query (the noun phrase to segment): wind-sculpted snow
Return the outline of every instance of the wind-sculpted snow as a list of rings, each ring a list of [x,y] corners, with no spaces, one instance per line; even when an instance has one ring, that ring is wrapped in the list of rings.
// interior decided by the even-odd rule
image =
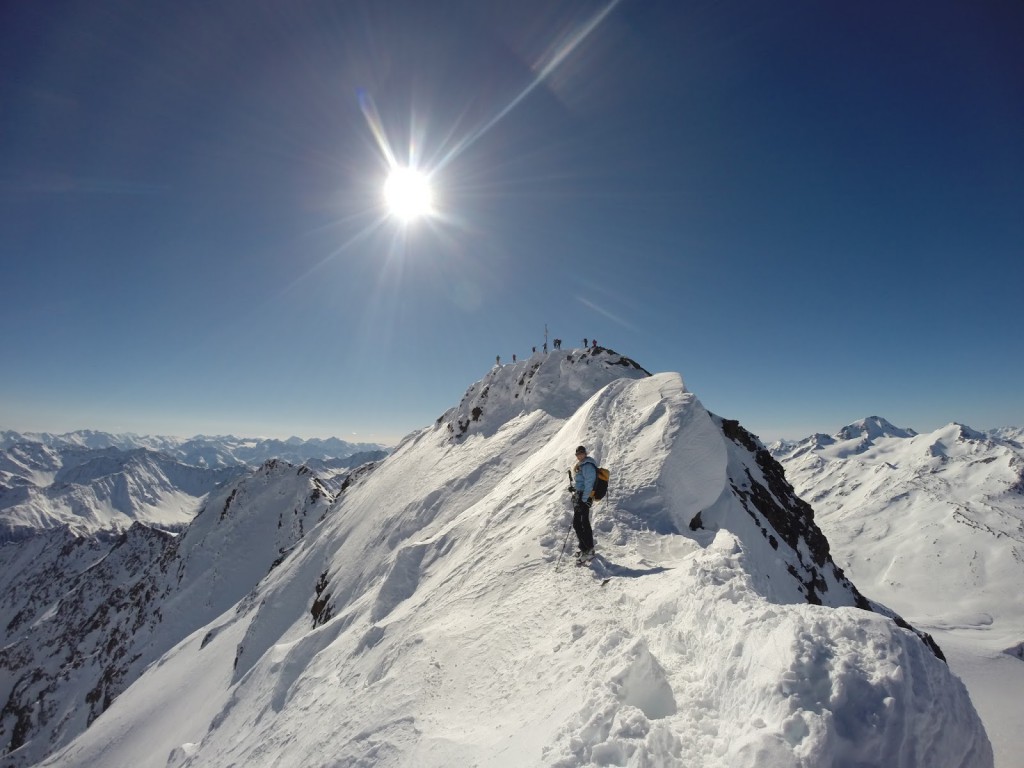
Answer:
[[[920,636],[875,612],[836,566],[807,506],[798,501],[768,452],[738,425],[709,415],[676,374],[609,376],[591,362],[591,396],[582,398],[588,380],[565,355],[557,356],[514,385],[497,369],[433,426],[410,436],[386,459],[352,480],[319,525],[239,603],[166,653],[77,740],[48,762],[48,766],[498,766],[699,766],[711,768],[883,765],[899,768],[990,768],[992,749],[963,686]],[[560,554],[570,520],[566,468],[581,442],[612,472],[611,491],[593,512],[599,555],[589,568],[575,568]],[[539,393],[544,380],[566,382],[566,391]],[[457,425],[477,406],[484,412],[463,431]]]

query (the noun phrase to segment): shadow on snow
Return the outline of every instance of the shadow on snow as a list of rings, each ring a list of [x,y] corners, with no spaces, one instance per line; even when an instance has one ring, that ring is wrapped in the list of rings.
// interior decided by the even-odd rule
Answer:
[[[670,570],[667,566],[656,566],[644,569],[630,568],[610,561],[598,553],[591,562],[589,567],[601,576],[616,577],[637,578],[664,572]]]

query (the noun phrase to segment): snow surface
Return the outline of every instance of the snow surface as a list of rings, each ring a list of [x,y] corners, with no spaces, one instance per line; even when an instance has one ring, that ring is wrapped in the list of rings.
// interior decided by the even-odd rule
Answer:
[[[616,359],[563,351],[517,365],[496,368],[433,426],[413,434],[373,470],[354,478],[324,518],[244,599],[161,656],[81,737],[43,764],[50,766],[558,766],[891,766],[895,768],[993,766],[990,743],[962,684],[918,637],[882,615],[855,608],[857,595],[837,571],[824,570],[823,605],[811,605],[796,573],[813,554],[772,539],[736,494],[758,479],[756,466],[673,373],[651,376]],[[610,496],[594,510],[598,555],[590,568],[577,568],[560,554],[570,520],[566,468],[580,442],[613,471]],[[705,526],[689,529],[698,512]]]

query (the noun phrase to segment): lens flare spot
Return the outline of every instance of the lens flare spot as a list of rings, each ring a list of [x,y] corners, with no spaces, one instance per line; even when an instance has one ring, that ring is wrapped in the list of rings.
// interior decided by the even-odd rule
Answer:
[[[403,222],[408,223],[432,213],[433,197],[428,177],[416,169],[404,167],[394,167],[385,181],[383,193],[386,206],[391,215]]]

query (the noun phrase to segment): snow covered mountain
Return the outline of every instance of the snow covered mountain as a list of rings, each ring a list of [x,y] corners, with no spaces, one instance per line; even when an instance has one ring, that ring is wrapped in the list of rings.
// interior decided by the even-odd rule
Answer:
[[[889,593],[886,599],[898,610],[928,622],[962,623],[966,618],[1004,614],[1024,617],[1024,592],[1017,587],[1024,582],[1024,450],[1018,444],[954,423],[926,435],[907,430],[892,430],[870,436],[857,432],[858,425],[843,428],[831,443],[823,444],[818,435],[774,452],[800,496],[812,504],[835,547],[844,542],[842,561],[863,588],[873,594]],[[959,617],[950,610],[951,595],[963,594],[966,602]],[[951,564],[964,564],[966,569],[950,568]]]
[[[335,438],[303,440],[294,436],[285,441],[265,438],[240,438],[233,436],[196,436],[188,439],[168,436],[141,436],[129,433],[113,434],[88,430],[61,434],[0,431],[0,450],[5,452],[20,444],[38,444],[57,451],[68,449],[101,449],[116,448],[126,452],[141,448],[164,454],[185,464],[210,468],[241,465],[256,467],[268,460],[277,459],[299,464],[312,460],[344,459],[358,453],[384,451],[386,446],[373,443],[353,443]]]
[[[323,516],[332,498],[308,469],[273,460],[252,474],[216,491],[183,534],[178,537],[137,523],[114,540],[76,536],[66,528],[51,530],[16,545],[0,546],[0,624],[6,628],[0,655],[0,734],[8,752],[4,766],[30,765],[86,728],[150,664],[181,639],[238,603]]]
[[[178,530],[194,517],[204,497],[221,483],[248,471],[244,466],[210,469],[186,465],[165,455],[144,449],[125,451],[116,448],[98,449],[65,449],[58,452],[43,445],[20,443],[0,454],[5,460],[0,471],[0,541],[28,537],[40,530],[65,527],[76,535],[126,529],[137,521],[169,530]]]
[[[771,447],[800,496],[814,505],[818,522],[832,544],[834,556],[851,578],[867,593],[894,608],[918,626],[927,629],[951,655],[952,668],[965,679],[996,747],[997,763],[1008,766],[1019,764],[1020,691],[1024,688],[1024,589],[1024,452],[1019,429],[1007,428],[985,434],[955,422],[925,435],[896,428],[874,417],[843,428],[834,436],[814,435],[804,440]]]
[[[30,536],[41,530],[66,526],[75,535],[126,531],[135,521],[170,531],[180,530],[196,515],[206,497],[216,486],[251,472],[250,460],[298,456],[319,473],[328,487],[339,485],[351,467],[385,456],[385,450],[351,453],[357,445],[338,440],[294,441],[240,440],[233,438],[179,440],[175,438],[139,438],[84,431],[60,436],[35,435],[47,438],[47,442],[27,442],[21,434],[4,432],[6,448],[0,451],[0,542]],[[279,448],[279,455],[267,457],[267,453]],[[160,448],[140,447],[141,442]]]
[[[602,766],[992,766],[992,747],[962,683],[951,674],[934,642],[860,593],[832,560],[827,541],[767,450],[738,424],[708,413],[675,373],[653,375],[609,350],[561,350],[494,369],[433,425],[408,436],[387,459],[353,474],[316,526],[307,526],[274,567],[240,572],[243,551],[285,524],[306,492],[279,493],[270,475],[252,514],[237,501],[210,504],[181,540],[196,542],[196,569],[150,566],[154,577],[123,603],[45,585],[13,630],[60,634],[69,607],[56,598],[115,607],[87,622],[34,667],[15,659],[5,667],[9,689],[25,692],[1,717],[13,765],[26,765],[109,702],[109,708],[43,766],[409,765]],[[561,554],[569,523],[566,467],[580,442],[613,471],[610,494],[594,511],[599,556],[589,568],[573,568]],[[43,680],[79,676],[75,659],[88,659],[92,675],[105,661],[98,648],[144,672],[111,702],[104,686],[88,688],[90,710],[70,696],[60,711],[41,707],[32,669],[43,669]],[[8,658],[40,643],[6,641]],[[181,582],[206,591],[175,598]],[[109,586],[125,575],[115,559]],[[80,695],[93,677],[71,686]]]

